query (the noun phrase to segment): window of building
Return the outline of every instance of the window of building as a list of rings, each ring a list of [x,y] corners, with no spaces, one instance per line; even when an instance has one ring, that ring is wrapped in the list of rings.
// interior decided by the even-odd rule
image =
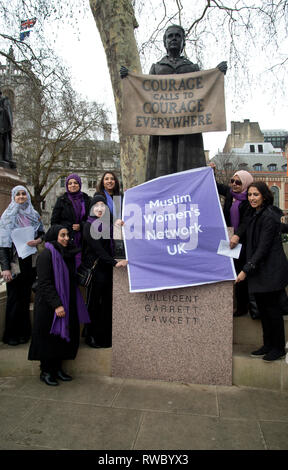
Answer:
[[[259,153],[263,153],[263,145],[258,145],[258,151]]]
[[[239,166],[240,169],[245,170],[247,169],[248,165],[247,163],[240,163]]]
[[[261,163],[257,163],[253,165],[254,170],[257,171],[262,171],[262,165]]]
[[[287,171],[287,164],[284,164],[282,167],[283,172],[284,171]]]
[[[91,189],[96,189],[97,184],[97,180],[91,180],[93,179],[89,180],[88,181],[88,188]]]
[[[271,187],[270,188],[271,192],[272,192],[274,197],[274,201],[273,204],[278,207],[279,207],[279,190],[278,186],[273,186]]]
[[[61,177],[60,182],[60,186],[61,188],[65,188],[65,184],[66,178],[65,177]]]
[[[253,153],[255,152],[255,146],[254,145],[250,145],[250,152]]]
[[[272,163],[268,165],[268,170],[271,171],[277,171],[277,165],[273,163]]]

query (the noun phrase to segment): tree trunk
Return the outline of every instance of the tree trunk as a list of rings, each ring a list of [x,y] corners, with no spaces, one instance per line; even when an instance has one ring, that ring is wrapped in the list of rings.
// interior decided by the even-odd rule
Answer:
[[[134,34],[134,30],[138,25],[134,15],[134,11],[130,0],[90,0],[90,5],[105,51],[113,90],[116,109],[120,143],[120,154],[122,178],[124,189],[142,183],[145,179],[146,158],[148,143],[148,136],[126,136],[121,134],[122,106],[122,82],[119,71],[122,64],[130,70],[138,73],[142,73],[138,49]],[[95,51],[95,60],[97,60],[97,51]]]

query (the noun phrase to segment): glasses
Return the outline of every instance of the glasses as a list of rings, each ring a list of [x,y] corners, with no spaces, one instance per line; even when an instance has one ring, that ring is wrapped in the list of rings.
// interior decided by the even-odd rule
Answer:
[[[232,177],[230,181],[232,185],[234,182],[236,185],[241,186],[242,184],[243,183],[239,180],[237,180],[233,178]]]
[[[26,196],[27,195],[26,192],[22,191],[20,191],[16,193],[16,196]]]

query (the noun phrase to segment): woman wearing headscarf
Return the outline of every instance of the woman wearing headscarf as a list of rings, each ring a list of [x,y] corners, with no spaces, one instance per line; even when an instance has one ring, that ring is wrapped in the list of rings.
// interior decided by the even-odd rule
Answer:
[[[106,347],[111,347],[112,341],[112,287],[113,267],[119,268],[128,265],[126,260],[117,261],[115,258],[114,245],[110,217],[106,200],[102,195],[98,194],[92,198],[90,208],[90,213],[83,230],[83,252],[82,256],[83,264],[90,268],[98,260],[88,291],[87,300],[88,309],[91,322],[86,329],[86,344],[95,348]]]
[[[248,171],[240,170],[235,172],[230,181],[230,186],[217,183],[218,194],[225,197],[223,211],[227,227],[234,227],[234,233],[230,240],[230,248],[236,247],[238,243],[242,244],[239,259],[234,259],[235,270],[237,274],[242,270],[246,257],[245,251],[246,239],[246,228],[252,215],[251,209],[247,197],[247,188],[253,181],[253,177]],[[235,285],[235,290],[236,308],[233,316],[241,316],[246,314],[250,311],[252,318],[257,318],[258,314],[257,310],[253,303],[253,298],[249,298],[247,281]],[[215,170],[215,164],[210,164]]]
[[[36,254],[31,254],[23,258],[19,257],[15,246],[12,240],[13,230],[28,227],[32,227],[33,239],[26,242],[29,247],[36,247],[41,243],[44,236],[44,231],[40,216],[37,211],[33,208],[29,192],[24,186],[18,185],[12,189],[11,202],[7,208],[3,213],[0,220],[0,261],[2,272],[2,277],[6,283],[7,297],[4,335],[3,342],[11,346],[15,346],[21,343],[26,343],[29,339],[31,334],[30,309],[31,288],[35,278],[35,274]]]
[[[248,200],[253,211],[253,215],[247,229],[246,261],[235,282],[240,284],[247,279],[249,291],[253,293],[259,310],[263,333],[263,345],[258,349],[251,352],[251,356],[262,359],[267,362],[271,362],[280,359],[285,356],[285,331],[283,317],[287,312],[287,298],[286,289],[288,282],[288,263],[283,248],[281,236],[281,219],[283,212],[277,207],[273,205],[273,194],[264,181],[258,181],[251,184],[248,189]],[[286,306],[284,301],[286,298]]]
[[[58,379],[69,382],[72,378],[62,370],[62,361],[75,359],[79,346],[80,323],[89,323],[89,317],[87,309],[76,283],[76,271],[75,256],[79,250],[69,243],[69,233],[66,227],[59,225],[54,225],[48,231],[45,237],[45,248],[38,257],[37,264],[38,287],[36,292],[34,306],[34,320],[32,338],[28,356],[28,360],[40,360],[40,379],[48,385],[58,385]]]
[[[62,225],[68,229],[70,238],[74,243],[77,248],[81,248],[83,223],[87,220],[88,212],[89,212],[90,198],[87,194],[81,191],[82,184],[81,179],[77,174],[73,173],[68,176],[65,183],[66,187],[66,191],[63,195],[59,196],[53,209],[51,219],[51,225],[59,224]],[[79,266],[81,262],[81,253],[80,250],[76,258],[76,265]]]
[[[94,196],[99,195],[104,196],[107,205],[109,209],[110,217],[110,224],[114,227],[113,234],[115,236],[114,243],[114,247],[115,253],[118,257],[125,258],[125,252],[124,245],[121,234],[121,226],[123,223],[121,219],[122,207],[122,197],[120,191],[120,184],[118,179],[115,173],[111,171],[106,171],[102,176]]]

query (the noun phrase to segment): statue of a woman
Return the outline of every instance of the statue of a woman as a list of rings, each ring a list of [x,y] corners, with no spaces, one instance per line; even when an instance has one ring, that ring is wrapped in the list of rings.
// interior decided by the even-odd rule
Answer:
[[[202,133],[195,133],[193,134],[162,136],[150,136],[147,160],[146,177],[146,181],[156,177],[191,169],[206,166],[206,163]],[[197,72],[200,70],[198,65],[193,63],[181,54],[185,45],[185,31],[180,25],[171,25],[166,29],[163,40],[167,53],[160,61],[152,65],[149,74],[157,75],[170,74],[179,74]],[[217,66],[225,75],[227,68],[227,62],[222,62]],[[129,72],[126,67],[121,67],[120,72],[121,78],[124,78]]]

